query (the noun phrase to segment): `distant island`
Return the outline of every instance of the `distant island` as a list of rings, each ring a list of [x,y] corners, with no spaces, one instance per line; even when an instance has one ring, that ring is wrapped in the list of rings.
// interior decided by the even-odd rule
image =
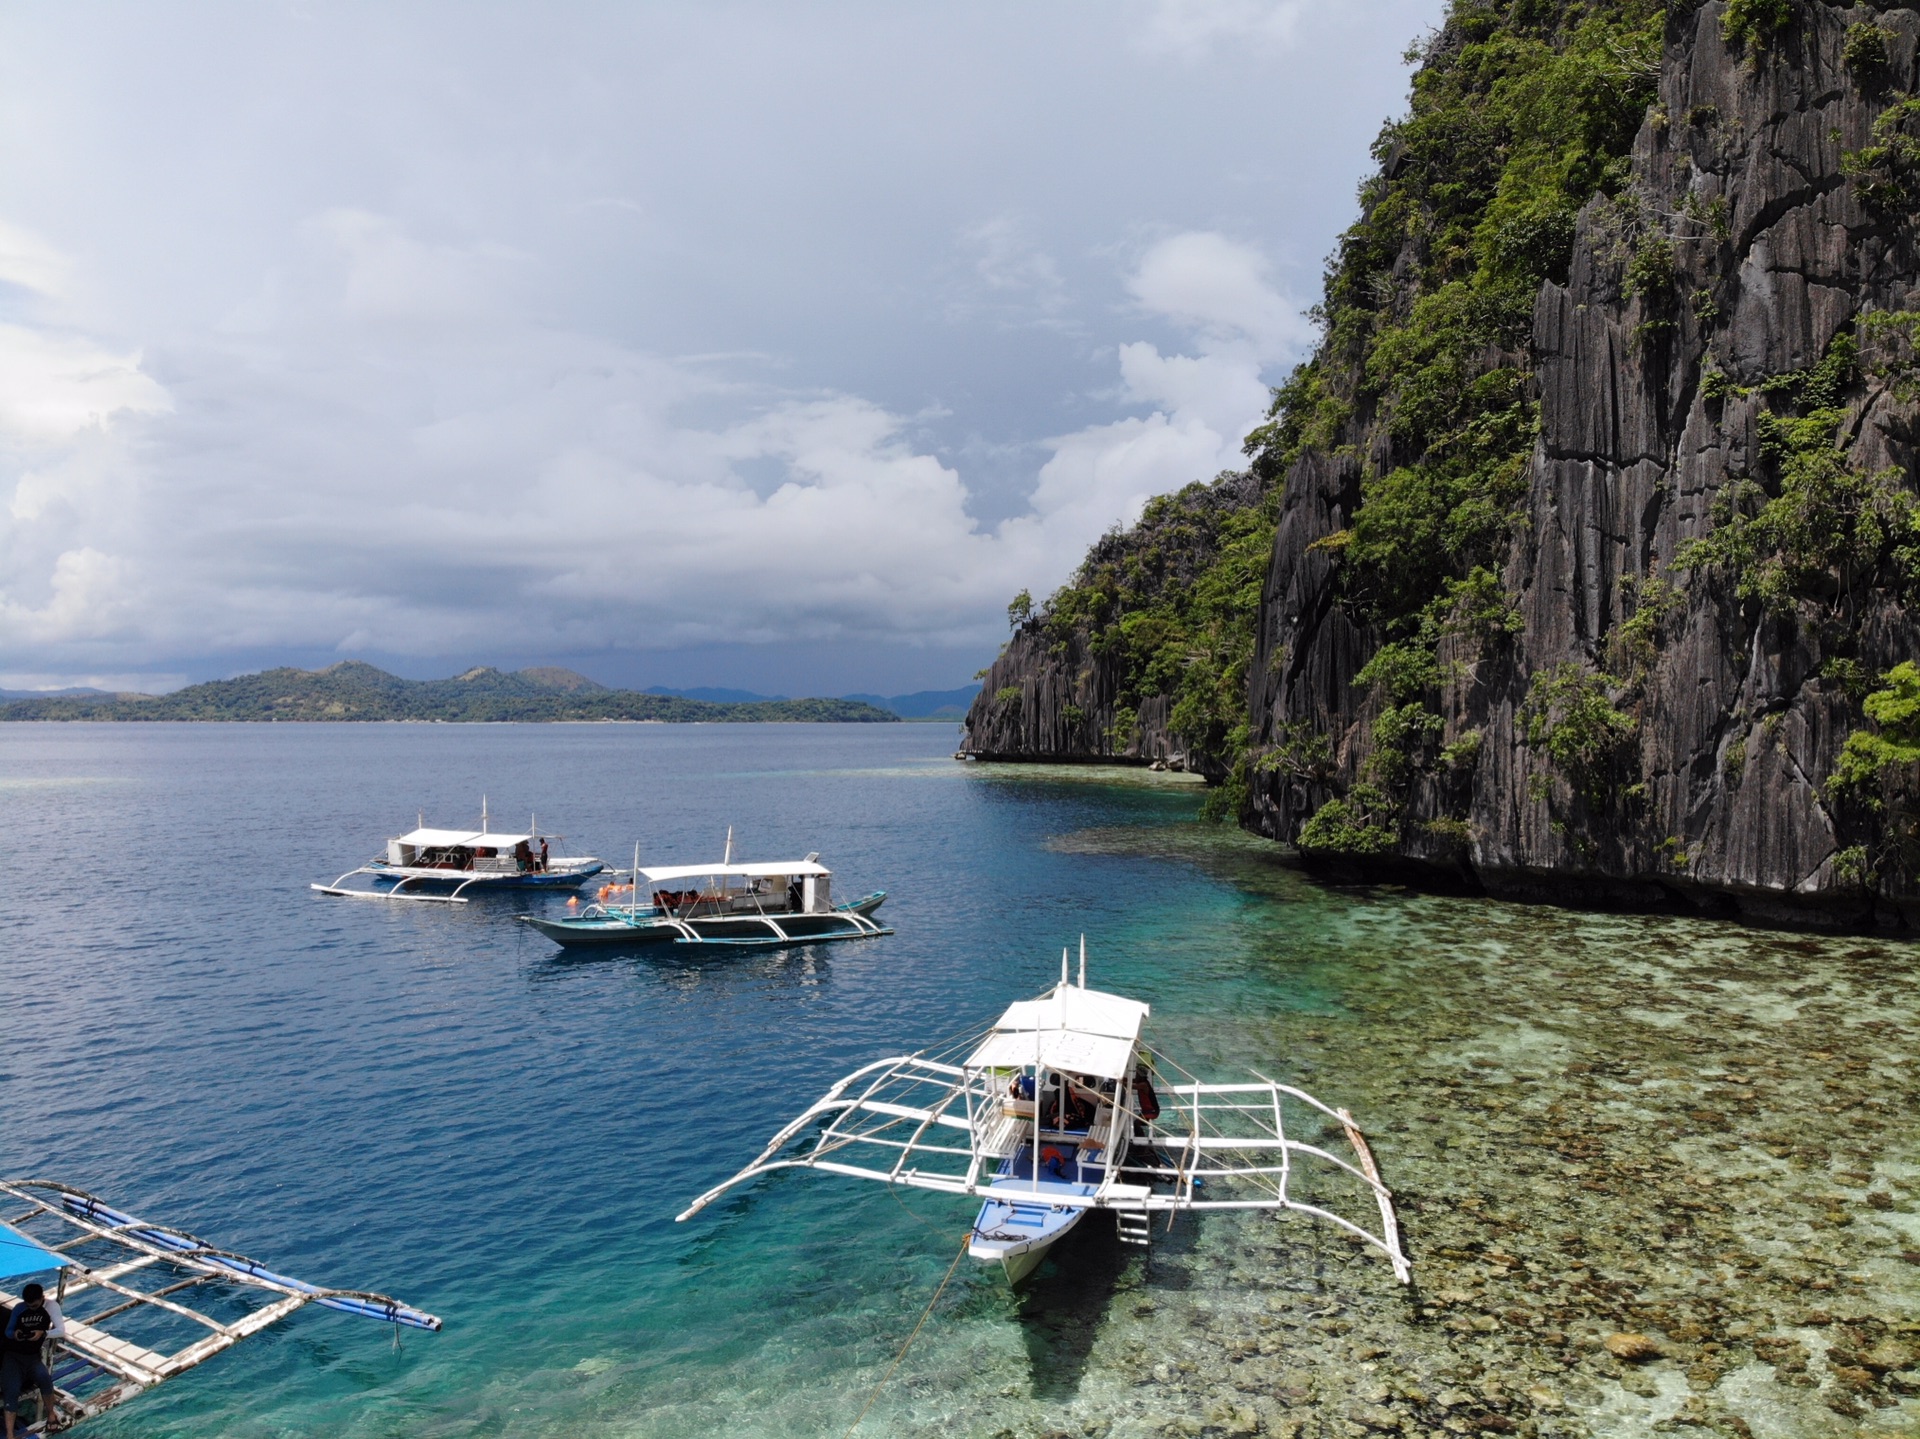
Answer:
[[[949,690],[921,691],[892,696],[864,693],[844,694],[841,699],[868,703],[906,720],[963,720],[980,690],[978,681]],[[700,688],[679,690],[655,686],[643,692],[652,695],[667,695],[723,703],[784,701],[790,697],[734,689]]]
[[[573,721],[898,723],[900,715],[865,700],[815,698],[719,702],[674,695],[612,689],[565,668],[543,667],[507,672],[484,666],[444,680],[410,681],[355,660],[312,671],[289,667],[191,686],[164,696],[132,694],[71,694],[0,703],[0,721],[470,722],[540,722]]]

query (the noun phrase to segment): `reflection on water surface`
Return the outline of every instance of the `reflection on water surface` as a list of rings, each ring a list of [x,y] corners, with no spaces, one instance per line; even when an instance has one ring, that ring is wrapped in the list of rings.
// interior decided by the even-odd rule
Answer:
[[[859,1433],[919,1436],[1418,1433],[1843,1435],[1911,1431],[1920,1334],[1912,951],[1908,946],[1313,885],[1261,841],[1194,823],[1191,789],[1127,776],[955,765],[946,727],[9,726],[0,731],[0,778],[14,853],[62,859],[13,869],[0,927],[12,985],[0,1168],[61,1174],[316,1278],[381,1286],[449,1317],[447,1333],[405,1341],[327,1315],[307,1315],[92,1427],[98,1435],[811,1436],[845,1431],[936,1290],[971,1215],[968,1205],[802,1176],[760,1184],[685,1226],[670,1215],[743,1161],[833,1078],[869,1058],[929,1044],[1049,983],[1062,945],[1088,933],[1094,982],[1151,1000],[1155,1041],[1211,1078],[1249,1065],[1354,1109],[1397,1191],[1421,1286],[1410,1300],[1382,1263],[1302,1219],[1183,1218],[1145,1260],[1093,1224],[1022,1293],[963,1265]],[[895,938],[823,951],[563,957],[499,905],[386,907],[307,895],[416,812],[464,814],[484,790],[500,812],[532,807],[604,856],[710,854],[731,822],[745,853],[820,851],[855,884],[887,887]],[[1659,1357],[1623,1363],[1603,1341],[1645,1334]]]

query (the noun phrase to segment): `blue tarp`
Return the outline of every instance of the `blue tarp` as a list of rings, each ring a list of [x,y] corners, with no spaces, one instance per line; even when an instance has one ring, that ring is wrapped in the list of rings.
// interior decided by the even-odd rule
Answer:
[[[0,1224],[0,1281],[4,1281],[46,1274],[71,1262],[8,1225]]]

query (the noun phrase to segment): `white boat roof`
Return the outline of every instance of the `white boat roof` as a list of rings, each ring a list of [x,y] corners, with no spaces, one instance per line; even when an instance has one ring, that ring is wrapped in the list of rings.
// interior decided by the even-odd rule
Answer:
[[[639,872],[651,883],[661,883],[690,878],[727,877],[815,877],[831,875],[827,868],[813,861],[796,860],[792,861],[740,864],[711,864],[653,868],[643,867]]]
[[[530,842],[537,837],[527,834],[510,834],[429,828],[419,828],[398,838],[396,842],[416,847],[448,848],[453,847],[481,847],[512,848],[522,842]]]
[[[1142,1002],[1062,983],[1040,999],[1015,1003],[1008,1008],[966,1062],[966,1068],[1015,1069],[1038,1061],[1049,1069],[1118,1080],[1126,1077],[1150,1007]]]

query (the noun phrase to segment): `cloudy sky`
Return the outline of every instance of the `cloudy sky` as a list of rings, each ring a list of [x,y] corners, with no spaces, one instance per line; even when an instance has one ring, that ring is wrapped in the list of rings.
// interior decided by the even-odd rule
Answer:
[[[1071,0],[1054,3],[404,3],[27,3],[0,11],[0,686],[159,687],[277,664],[363,658],[421,678],[480,664],[566,663],[613,684],[722,684],[794,694],[959,685],[995,653],[1010,595],[1059,585],[1092,539],[1157,494],[1237,464],[1239,440],[1312,336],[1304,317],[1380,123],[1405,106],[1404,49],[1437,20],[1442,0]]]

